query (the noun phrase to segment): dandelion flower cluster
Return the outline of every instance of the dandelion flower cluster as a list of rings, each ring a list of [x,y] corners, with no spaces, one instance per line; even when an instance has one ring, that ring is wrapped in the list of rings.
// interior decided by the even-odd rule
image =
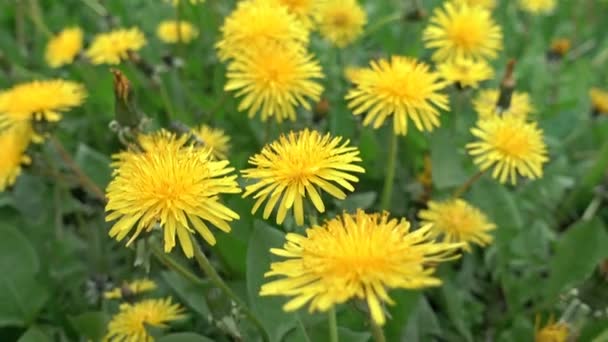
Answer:
[[[343,303],[351,299],[358,299],[366,301],[373,320],[379,325],[386,323],[382,303],[394,304],[386,292],[390,288],[418,289],[441,285],[441,280],[433,276],[435,264],[457,257],[457,252],[461,244],[436,242],[432,238],[432,227],[428,225],[412,231],[409,222],[405,219],[389,219],[388,213],[378,214],[367,214],[360,210],[354,214],[345,214],[326,222],[321,226],[316,225],[308,229],[305,236],[293,233],[287,234],[285,244],[282,249],[271,249],[271,253],[289,259],[285,261],[272,263],[270,271],[264,277],[280,276],[282,278],[263,285],[260,292],[261,296],[276,295],[295,297],[283,306],[285,311],[294,311],[309,303],[309,311],[325,311],[337,304]]]
[[[69,110],[82,104],[87,96],[85,88],[80,83],[58,79],[53,80],[36,81],[19,84],[7,90],[0,92],[0,130],[16,124],[38,120],[50,122],[55,122],[61,120],[61,113]]]
[[[108,332],[103,341],[140,341],[144,342],[153,341],[153,338],[147,332],[146,327],[150,327],[163,328],[167,327],[167,323],[185,318],[182,307],[178,304],[174,304],[170,297],[165,299],[151,299],[145,300],[132,304],[126,303],[120,305],[119,312],[113,316],[108,325]]]
[[[32,138],[32,133],[30,125],[25,123],[21,123],[0,131],[0,145],[2,148],[2,153],[0,156],[0,192],[4,191],[8,187],[14,184],[17,178],[21,174],[21,170],[22,165],[30,164],[31,160],[25,153],[28,146]]]
[[[357,0],[324,0],[319,3],[316,17],[321,35],[332,44],[340,48],[347,46],[357,39],[363,32],[363,28],[367,21],[367,15],[364,9],[358,4]]]
[[[138,51],[146,44],[146,40],[142,31],[136,27],[128,29],[117,29],[110,32],[97,35],[88,49],[85,54],[93,64],[106,64],[115,65],[120,64],[121,60],[127,59],[129,51]]]
[[[439,92],[446,87],[447,82],[440,81],[440,75],[429,70],[429,66],[412,58],[397,56],[393,56],[390,60],[384,59],[371,62],[371,66],[367,72],[361,72],[352,80],[356,88],[349,91],[346,97],[349,108],[353,110],[354,115],[367,114],[363,122],[366,125],[373,124],[374,129],[380,127],[388,117],[393,117],[394,133],[406,136],[408,128],[408,120],[412,120],[417,129],[423,131],[430,131],[439,126],[439,109],[448,110],[448,96]]]
[[[427,48],[436,49],[433,55],[433,59],[439,62],[448,60],[464,58],[481,59],[491,59],[497,57],[497,52],[502,49],[502,30],[492,19],[490,11],[480,6],[473,6],[460,2],[447,1],[442,8],[438,8],[434,11],[430,24],[423,33],[423,39]]]
[[[225,86],[225,91],[236,91],[236,97],[243,97],[238,106],[239,111],[247,110],[249,117],[253,117],[259,112],[263,122],[272,116],[279,122],[289,119],[293,121],[296,117],[296,106],[300,105],[307,109],[311,109],[309,101],[319,102],[323,87],[317,80],[323,77],[321,67],[311,54],[297,48],[283,48],[277,44],[267,43],[244,51],[229,64],[227,77],[228,81]]]
[[[81,28],[77,27],[70,27],[72,28],[67,28],[51,38],[46,47],[45,55],[45,59],[48,65],[53,68],[57,68],[72,63],[76,57],[81,51],[83,47],[83,38],[84,34]]]
[[[456,84],[460,87],[466,87],[477,88],[480,82],[488,80],[494,76],[494,72],[487,62],[483,60],[476,61],[471,59],[466,59],[462,58],[444,62],[437,65],[437,71],[445,81]]]
[[[216,129],[206,125],[202,125],[192,130],[192,132],[195,136],[202,144],[205,148],[209,148],[214,158],[219,159],[227,159],[227,156],[230,149],[230,137],[226,135],[224,131],[220,129]]]
[[[212,161],[210,149],[185,146],[188,136],[177,137],[165,131],[151,135],[140,136],[139,143],[144,151],[128,151],[116,155],[114,177],[107,189],[107,221],[116,221],[108,234],[119,241],[123,240],[131,231],[135,230],[127,245],[131,244],[142,231],[149,231],[158,225],[164,234],[164,246],[167,253],[176,245],[175,237],[176,233],[182,249],[187,257],[193,257],[193,243],[191,234],[196,230],[209,244],[214,245],[216,241],[206,222],[210,223],[224,232],[231,230],[228,222],[239,218],[238,214],[221,203],[219,196],[226,193],[241,193],[234,175],[229,175],[234,169],[229,166],[229,161]]]
[[[479,141],[467,144],[468,153],[474,157],[474,162],[484,171],[494,166],[492,177],[503,183],[510,179],[511,184],[516,184],[518,174],[524,177],[534,179],[542,177],[543,171],[543,164],[548,161],[547,149],[543,139],[543,131],[538,128],[536,123],[529,123],[513,115],[498,115],[487,119],[478,121],[477,126],[471,129],[472,133]]]
[[[162,41],[166,43],[174,44],[179,42],[188,43],[195,39],[199,33],[197,28],[190,23],[185,21],[180,21],[168,20],[160,23],[157,29],[157,35],[160,39]]]
[[[592,88],[589,92],[589,94],[591,101],[593,111],[599,114],[608,114],[608,92],[598,88]]]
[[[556,0],[519,0],[518,3],[520,9],[526,12],[533,14],[547,14],[552,12],[555,8],[557,4]]]
[[[118,299],[122,298],[125,294],[130,295],[139,295],[139,294],[155,290],[157,288],[156,283],[148,279],[138,279],[124,285],[120,287],[113,288],[113,289],[104,293],[104,298],[109,299]]]
[[[480,120],[488,119],[497,115],[497,102],[499,98],[499,90],[493,89],[488,89],[480,92],[477,97],[473,101],[473,106],[478,115]],[[507,116],[511,116],[526,120],[530,114],[535,112],[535,109],[532,104],[529,94],[525,92],[519,92],[515,91],[512,95],[510,106],[509,108],[501,113],[500,114]]]
[[[292,132],[276,141],[264,147],[261,153],[250,158],[249,163],[256,167],[241,171],[246,179],[255,179],[256,183],[246,187],[244,197],[254,194],[255,204],[251,213],[256,212],[263,202],[267,201],[263,215],[266,220],[278,203],[278,211],[276,221],[279,225],[284,221],[287,211],[293,208],[297,225],[304,224],[304,198],[308,197],[317,211],[324,212],[325,208],[319,190],[325,191],[334,197],[342,200],[346,198],[346,194],[336,184],[349,191],[354,191],[353,183],[358,182],[358,178],[350,173],[364,173],[364,169],[354,163],[361,162],[358,149],[349,145],[349,140],[343,141],[342,137],[332,137],[328,134],[322,135],[316,131],[305,130],[296,133]]]
[[[464,243],[463,249],[467,252],[471,250],[470,246],[471,242],[480,246],[485,246],[491,243],[493,239],[489,232],[495,229],[496,225],[488,220],[485,214],[462,199],[454,199],[440,202],[432,201],[428,202],[428,209],[420,211],[418,215],[421,220],[422,225],[432,224],[431,230],[435,237],[439,236],[443,237],[443,241],[450,242],[460,242]]]

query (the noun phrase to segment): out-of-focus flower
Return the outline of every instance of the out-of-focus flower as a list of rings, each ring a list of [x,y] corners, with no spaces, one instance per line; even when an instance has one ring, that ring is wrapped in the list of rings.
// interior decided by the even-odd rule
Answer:
[[[560,39],[555,39],[551,44],[551,46],[548,52],[548,58],[551,59],[556,59],[558,60],[564,57],[569,51],[571,47],[571,43],[570,39],[564,38],[558,38]]]
[[[547,14],[552,12],[555,8],[557,4],[556,0],[519,0],[518,3],[520,9],[527,12],[534,14]]]
[[[430,24],[423,33],[423,38],[426,47],[437,50],[433,53],[433,59],[439,62],[448,60],[465,58],[480,59],[493,59],[502,48],[502,30],[492,19],[490,11],[480,6],[471,6],[461,2],[447,1],[443,7],[435,9]]]
[[[598,88],[592,88],[589,92],[590,97],[593,111],[599,114],[608,114],[608,92]]]
[[[263,202],[267,201],[263,215],[266,220],[278,204],[278,211],[276,221],[279,225],[284,221],[287,211],[293,208],[296,223],[301,226],[304,222],[304,198],[308,197],[318,212],[325,212],[325,207],[318,190],[321,190],[341,200],[346,198],[345,192],[332,183],[336,183],[348,191],[354,191],[352,184],[359,181],[352,173],[364,173],[364,169],[354,163],[360,162],[359,151],[356,147],[351,147],[348,140],[344,141],[341,137],[332,137],[328,134],[322,135],[315,131],[304,130],[297,133],[291,132],[286,136],[282,136],[276,141],[266,145],[260,153],[250,158],[249,163],[256,167],[242,171],[243,178],[255,179],[256,183],[246,187],[244,197],[254,194],[255,204],[252,210],[253,214],[259,209]]]
[[[138,279],[128,283],[126,283],[122,286],[114,288],[104,293],[104,298],[109,299],[118,299],[122,298],[126,296],[132,296],[151,291],[155,290],[157,288],[156,284],[152,281],[148,279]]]
[[[349,108],[353,110],[354,115],[367,114],[363,122],[364,126],[372,124],[374,128],[379,128],[388,117],[393,117],[394,133],[401,135],[407,135],[408,121],[412,120],[417,129],[423,131],[431,131],[440,124],[439,119],[439,109],[449,110],[448,97],[440,92],[448,83],[440,80],[439,74],[431,71],[427,65],[412,58],[397,56],[393,56],[390,60],[384,59],[371,62],[371,67],[366,71],[359,72],[353,80],[355,88],[349,91],[346,97]]]
[[[480,120],[488,119],[499,114],[497,111],[497,102],[499,98],[499,90],[493,89],[482,90],[473,101],[474,108],[478,115]],[[535,109],[532,104],[529,94],[525,92],[519,92],[515,91],[512,95],[510,106],[507,110],[502,112],[501,115],[512,116],[525,120],[526,120],[530,114],[535,112]]]
[[[188,22],[184,21],[179,21],[179,26],[177,21],[172,20],[168,20],[160,23],[157,29],[157,34],[161,41],[168,43],[174,44],[179,42],[188,43],[195,39],[199,33],[198,29]]]
[[[535,342],[567,342],[570,334],[570,330],[567,324],[563,322],[555,322],[554,318],[550,318],[546,325],[541,327],[540,316],[537,316],[535,324]]]
[[[276,248],[270,249],[271,253],[289,259],[285,261],[272,263],[270,271],[264,277],[281,276],[281,279],[275,280],[263,285],[260,292],[262,296],[274,295],[295,297],[284,306],[284,311],[294,311],[308,304],[310,311],[326,311],[336,305],[352,299],[358,299],[366,301],[375,324],[382,325],[386,322],[382,303],[394,304],[386,292],[391,288],[418,289],[441,285],[441,280],[433,276],[435,270],[433,265],[458,257],[457,252],[461,244],[436,242],[432,237],[430,224],[414,231],[410,231],[410,223],[405,219],[389,219],[388,213],[378,214],[367,214],[360,210],[354,214],[345,214],[329,221],[320,226],[316,225],[306,230],[306,236],[292,233],[286,235],[286,242],[282,249]]]
[[[477,88],[480,82],[491,79],[494,75],[494,72],[487,62],[483,60],[476,61],[471,59],[454,59],[456,60],[447,61],[437,65],[437,70],[442,78],[451,83],[457,84],[460,87],[468,87]]]
[[[210,127],[206,125],[202,125],[192,130],[192,131],[198,140],[202,143],[204,147],[210,149],[213,156],[217,159],[227,159],[227,155],[230,149],[230,138],[223,130]]]
[[[45,58],[47,64],[53,68],[57,68],[72,63],[83,47],[83,38],[84,34],[81,28],[77,27],[71,27],[63,30],[51,38],[46,47]]]
[[[319,4],[322,0],[267,0],[270,1],[274,1],[274,2],[287,7],[290,13],[294,14],[303,24],[307,29],[312,29],[314,25],[313,18]]]
[[[138,51],[146,44],[146,40],[144,34],[139,28],[134,27],[129,29],[117,29],[110,32],[97,35],[88,49],[85,54],[93,64],[104,64],[117,65],[123,60],[128,58],[129,51]]]
[[[22,169],[22,165],[28,165],[31,161],[30,157],[25,154],[27,148],[32,138],[32,130],[29,123],[20,123],[6,129],[0,130],[0,146],[2,149],[0,156],[0,192],[5,191],[7,187],[13,185],[17,178],[21,173]]]
[[[363,28],[367,21],[367,15],[364,9],[358,4],[357,0],[326,0],[319,3],[316,17],[321,35],[332,44],[338,47],[342,48],[350,44],[358,38],[363,32]]]

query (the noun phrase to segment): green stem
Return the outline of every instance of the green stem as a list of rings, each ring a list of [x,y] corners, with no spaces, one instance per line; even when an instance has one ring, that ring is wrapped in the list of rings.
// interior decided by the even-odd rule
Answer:
[[[52,31],[48,27],[45,22],[40,7],[38,0],[29,0],[30,13],[29,13],[32,21],[37,30],[44,34],[48,38],[53,37]]]
[[[296,320],[301,331],[305,342],[312,342],[308,334],[305,326],[302,321],[301,317],[297,314],[296,315]]]
[[[179,0],[181,1],[178,1],[175,7],[177,34],[177,39],[178,41],[176,45],[177,47],[177,54],[179,57],[183,57],[183,36],[181,24],[183,11],[182,6],[183,8],[183,1]]]
[[[157,260],[168,268],[174,271],[182,276],[191,282],[197,285],[206,285],[206,282],[197,276],[185,267],[175,260],[168,254],[163,251],[160,247],[157,242],[152,242],[150,245],[153,254]]]
[[[382,327],[381,327],[377,324],[370,318],[371,331],[375,342],[386,342],[386,340]]]
[[[386,173],[384,186],[380,204],[380,210],[390,210],[390,207],[394,182],[397,156],[398,144],[398,136],[392,129],[390,144],[389,142],[388,158],[386,166]]]
[[[96,0],[82,0],[82,2],[97,14],[102,17],[106,17],[108,16],[108,12],[105,7]]]
[[[328,314],[329,336],[329,341],[332,342],[338,342],[339,340],[338,336],[337,321],[335,307],[333,307],[329,309]]]
[[[175,110],[170,98],[168,90],[163,79],[159,79],[159,86],[160,94],[166,110],[166,112],[164,120],[167,121],[163,124],[169,125],[171,121],[171,120],[176,118],[175,114]]]
[[[259,331],[264,341],[269,341],[269,337],[261,322],[258,319],[248,307],[243,300],[238,297],[233,291],[221,278],[202,251],[199,245],[196,241],[192,241],[194,249],[194,257],[199,266],[208,277],[212,283],[216,286],[227,296],[238,305],[246,316],[256,327]]]
[[[391,23],[395,21],[401,20],[403,17],[402,13],[394,13],[396,14],[391,14],[377,20],[374,25],[368,28],[360,39],[362,40],[366,37],[371,36],[377,31],[386,25]]]
[[[459,198],[468,191],[469,188],[477,181],[478,181],[485,172],[486,171],[480,171],[474,175],[470,178],[456,190],[453,194],[453,198]]]

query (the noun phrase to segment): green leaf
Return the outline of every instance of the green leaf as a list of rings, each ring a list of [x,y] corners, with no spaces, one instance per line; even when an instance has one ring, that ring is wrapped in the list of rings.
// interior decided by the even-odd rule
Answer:
[[[367,209],[371,207],[374,203],[377,197],[377,192],[366,192],[362,193],[357,193],[349,195],[344,201],[334,200],[335,203],[338,208],[345,210],[348,212],[354,212],[358,209]]]
[[[93,341],[100,341],[104,337],[109,319],[108,315],[106,313],[99,311],[89,311],[76,316],[69,317],[69,320],[73,328],[80,336]]]
[[[402,334],[398,339],[402,341],[421,341],[432,340],[436,336],[442,336],[438,318],[425,297],[419,293],[419,300],[415,303],[418,304],[414,307],[406,324],[403,328],[404,330]]]
[[[97,185],[103,188],[108,184],[111,179],[110,159],[105,155],[80,142],[77,148],[74,159],[75,161],[86,175],[90,177]]]
[[[204,336],[195,333],[189,332],[183,332],[179,333],[175,333],[166,335],[156,340],[159,342],[213,342],[213,340]]]
[[[261,286],[270,280],[264,278],[264,273],[270,269],[271,257],[270,248],[277,248],[282,246],[285,241],[283,233],[261,221],[254,222],[254,231],[249,241],[247,255],[247,287],[248,295],[251,307],[266,329],[270,336],[271,341],[280,341],[287,332],[295,327],[296,323],[295,314],[286,313],[281,309],[286,300],[285,298],[260,296],[259,293]]]
[[[439,189],[443,189],[458,186],[464,183],[470,177],[464,168],[462,163],[463,157],[459,151],[459,146],[454,143],[454,137],[450,128],[441,126],[431,136],[430,142],[433,184]]]
[[[177,294],[181,298],[182,302],[187,304],[191,308],[203,317],[209,317],[211,314],[204,295],[206,289],[202,286],[192,283],[180,275],[172,271],[165,271],[160,274],[165,281]]]
[[[386,326],[384,327],[386,336],[389,341],[397,341],[401,340],[412,314],[418,307],[420,302],[423,299],[421,291],[412,291],[400,290],[390,294],[391,298],[395,301],[395,305],[388,307],[392,318],[388,320]]]
[[[0,223],[0,251],[2,251],[2,256],[0,259],[0,271],[3,276],[18,273],[32,274],[38,271],[40,266],[36,251],[29,241],[16,227],[8,226],[4,223]]]
[[[41,328],[36,326],[32,326],[19,338],[18,342],[51,342],[53,341],[51,337],[44,332]]]

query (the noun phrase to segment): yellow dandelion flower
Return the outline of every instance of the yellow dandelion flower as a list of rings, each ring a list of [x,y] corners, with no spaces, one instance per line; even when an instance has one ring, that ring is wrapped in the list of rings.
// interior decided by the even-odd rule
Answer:
[[[129,283],[126,283],[122,286],[113,288],[113,289],[104,293],[104,298],[109,299],[118,299],[123,298],[125,294],[129,296],[137,295],[143,293],[155,290],[157,287],[156,283],[148,279],[139,279],[133,281]]]
[[[69,110],[82,104],[87,96],[84,86],[75,82],[58,79],[53,80],[35,81],[19,84],[7,90],[0,92],[0,130],[4,129],[12,125],[25,122],[29,122],[33,119],[54,122],[61,120],[61,113]]]
[[[185,318],[184,309],[178,304],[172,303],[171,297],[164,299],[151,299],[145,300],[132,304],[126,303],[120,305],[119,312],[113,316],[108,325],[108,332],[104,339],[105,342],[116,341],[128,341],[151,342],[155,339],[147,333],[146,327],[166,328],[169,322],[179,320]]]
[[[21,166],[30,164],[31,160],[25,153],[26,150],[32,138],[32,130],[30,125],[26,123],[22,123],[0,131],[0,145],[2,148],[2,153],[0,157],[0,192],[4,191],[8,187],[14,184],[17,178],[22,172]]]
[[[361,72],[357,78],[353,80],[355,84],[355,89],[350,90],[347,95],[348,107],[353,110],[353,115],[359,115],[368,112],[362,124],[367,125],[373,123],[373,128],[379,128],[389,116],[393,116],[394,133],[406,136],[408,128],[408,119],[413,121],[417,129],[423,131],[431,131],[440,124],[438,108],[445,110],[449,109],[447,96],[438,92],[447,86],[447,82],[439,81],[440,75],[430,71],[429,66],[412,58],[398,56],[394,56],[389,60],[383,59],[371,62],[371,67],[368,72]]]
[[[294,45],[299,47],[303,50],[308,43],[309,33],[302,22],[298,20],[294,14],[289,13],[286,7],[271,1],[259,0],[246,0],[238,3],[237,7],[225,20],[221,30],[222,38],[216,45],[220,60],[224,61],[239,56],[244,52],[258,46],[273,43],[280,45]]]
[[[283,6],[287,7],[290,13],[294,14],[302,23],[307,29],[311,29],[314,25],[313,20],[313,16],[317,9],[318,5],[321,0],[270,0]]]
[[[571,47],[571,40],[567,38],[559,38],[552,41],[551,46],[549,52],[555,56],[560,57],[560,58],[567,54]]]
[[[555,322],[553,317],[551,317],[545,326],[541,327],[540,316],[537,315],[535,325],[535,342],[567,342],[570,334],[570,330],[567,324],[563,322]]]
[[[184,21],[179,21],[179,26],[177,21],[172,20],[168,20],[160,23],[157,29],[157,35],[162,42],[173,44],[180,42],[180,34],[181,36],[181,42],[188,43],[197,38],[199,33],[198,29],[188,22]]]
[[[184,0],[186,1],[193,5],[197,5],[198,4],[203,3],[206,1],[204,0]],[[170,4],[175,7],[176,6],[180,3],[181,0],[163,0],[167,3],[171,3]]]
[[[53,68],[57,68],[72,63],[83,47],[83,38],[84,34],[82,29],[78,27],[73,27],[71,28],[66,28],[50,39],[46,47],[45,55],[45,59],[48,65]]]
[[[358,4],[357,0],[324,0],[319,3],[316,17],[321,35],[325,39],[335,46],[342,48],[350,44],[358,38],[363,32],[363,28],[367,22],[367,15],[364,9]]]
[[[426,47],[436,50],[433,55],[433,59],[437,61],[465,58],[482,59],[495,58],[502,47],[502,30],[492,19],[490,11],[479,6],[470,6],[464,3],[446,2],[444,6],[435,10],[431,19],[431,24],[424,30],[423,37]]]
[[[431,224],[434,237],[443,236],[443,241],[450,242],[460,242],[464,243],[463,250],[470,251],[470,242],[483,247],[489,245],[493,239],[489,232],[495,229],[496,225],[488,220],[483,212],[461,199],[446,200],[448,201],[438,202],[432,201],[428,202],[428,209],[420,211],[418,215],[421,220],[422,225]]]
[[[353,183],[358,182],[358,178],[350,174],[366,172],[363,168],[354,164],[361,161],[358,148],[349,146],[349,140],[343,141],[342,137],[332,137],[328,134],[322,135],[316,131],[305,130],[296,133],[292,132],[265,146],[261,153],[250,158],[248,162],[256,167],[241,171],[244,178],[258,180],[255,184],[246,187],[244,197],[256,193],[253,197],[256,201],[251,213],[256,212],[263,202],[267,200],[263,215],[266,220],[279,202],[276,221],[279,225],[284,221],[287,211],[293,207],[296,223],[301,226],[304,222],[304,212],[303,199],[308,196],[318,212],[325,212],[325,207],[318,190],[324,191],[341,200],[346,198],[345,192],[332,183],[336,183],[348,191],[354,191]]]
[[[120,64],[121,60],[127,59],[129,51],[138,51],[147,43],[144,34],[140,29],[134,27],[129,29],[117,29],[110,32],[97,35],[88,49],[85,54],[93,64],[108,64],[113,65]]]
[[[197,139],[201,141],[204,147],[211,149],[212,156],[218,159],[227,159],[227,155],[230,149],[230,138],[223,130],[210,127],[206,125],[202,125],[192,130],[194,135],[195,135]]]
[[[437,66],[437,70],[441,77],[450,83],[454,83],[461,87],[468,87],[477,88],[480,82],[491,79],[494,75],[494,71],[486,61],[482,60],[477,61],[470,59],[454,59],[456,60],[447,61],[442,63]]]
[[[487,9],[494,9],[496,6],[496,0],[456,0],[471,6],[480,6]]]
[[[593,111],[602,114],[608,114],[608,92],[598,88],[593,88],[589,91],[589,95],[591,100]]]
[[[499,90],[494,89],[482,90],[473,101],[473,106],[478,115],[479,119],[483,120],[491,118],[497,115],[497,102],[499,98]],[[535,109],[532,104],[529,94],[525,92],[519,92],[515,91],[512,95],[510,107],[505,111],[502,114],[506,116],[513,116],[524,120],[528,118],[529,114],[534,113]]]
[[[296,48],[285,48],[272,44],[266,44],[244,51],[228,65],[227,82],[225,86],[225,91],[236,91],[236,97],[243,97],[238,106],[239,111],[247,110],[249,117],[254,117],[259,111],[262,121],[266,121],[270,117],[274,117],[279,122],[288,119],[294,121],[296,117],[296,106],[300,105],[308,110],[312,109],[309,101],[318,102],[324,87],[316,80],[324,77],[319,62],[315,60],[313,55]]]
[[[185,136],[177,138],[172,134],[165,131],[151,135],[139,137],[139,142],[144,152],[124,152],[116,155],[114,177],[107,189],[108,204],[106,205],[107,221],[117,220],[108,234],[120,242],[134,229],[135,231],[126,246],[131,244],[143,230],[150,231],[156,226],[163,230],[165,251],[170,252],[176,244],[175,238],[176,232],[182,249],[187,257],[193,257],[192,232],[197,231],[209,244],[214,245],[216,240],[204,220],[225,232],[232,230],[227,223],[240,217],[220,202],[219,195],[226,193],[240,193],[235,174],[228,176],[234,169],[228,166],[229,161],[212,161],[210,150],[184,146],[189,137]]]
[[[282,249],[271,249],[271,253],[289,259],[285,261],[272,263],[270,271],[264,277],[280,276],[284,277],[263,285],[260,292],[262,296],[274,295],[295,296],[283,307],[285,311],[294,311],[309,303],[309,311],[325,311],[336,305],[354,298],[367,301],[372,319],[380,326],[386,322],[381,302],[393,304],[386,291],[391,288],[418,289],[441,285],[441,280],[433,276],[435,269],[432,265],[457,257],[457,251],[461,244],[442,243],[432,240],[431,225],[412,231],[409,222],[405,219],[389,219],[388,213],[378,214],[366,214],[361,209],[354,214],[344,214],[326,222],[321,226],[316,225],[306,230],[306,236],[292,233],[286,235],[286,242]]]
[[[367,68],[351,66],[349,66],[344,69],[344,77],[351,83],[356,84],[360,79],[364,77],[363,75],[366,73],[373,73],[373,71]]]
[[[492,177],[504,183],[509,179],[512,184],[516,184],[518,174],[524,177],[534,179],[542,177],[543,171],[543,164],[548,161],[547,149],[543,139],[543,131],[538,128],[536,123],[528,123],[517,117],[510,115],[502,115],[479,121],[476,127],[471,129],[472,134],[480,140],[466,145],[470,155],[475,157],[474,162],[484,171],[494,166]]]
[[[556,0],[519,0],[518,3],[520,9],[526,12],[534,14],[547,14],[552,12],[555,8],[557,4]]]

